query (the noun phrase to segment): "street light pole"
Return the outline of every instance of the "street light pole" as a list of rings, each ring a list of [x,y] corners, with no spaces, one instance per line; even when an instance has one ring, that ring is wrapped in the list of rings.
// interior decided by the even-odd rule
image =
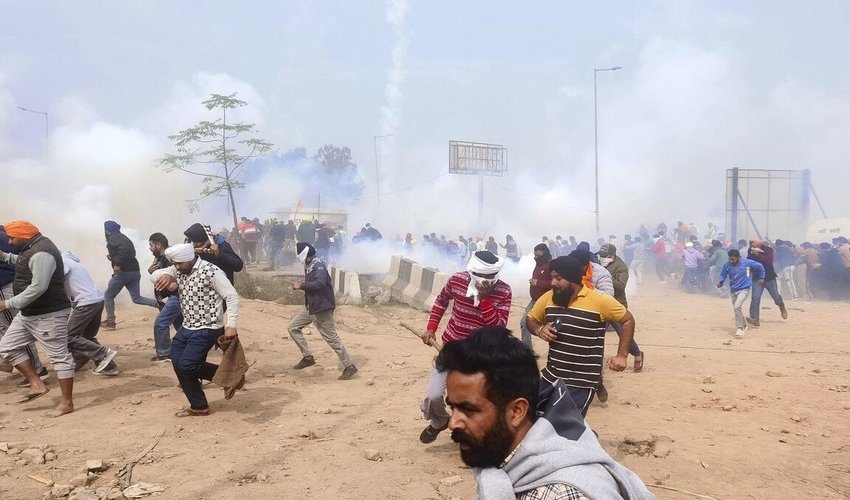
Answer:
[[[607,68],[594,68],[594,162],[595,184],[595,218],[596,238],[600,238],[600,217],[599,194],[599,180],[598,157],[598,118],[597,95],[597,73],[603,71],[616,71],[623,68],[618,66]]]
[[[47,112],[37,111],[38,110],[33,110],[23,107],[18,106],[17,109],[21,111],[37,114],[43,115],[45,120],[45,153],[47,153],[48,149],[49,123],[49,116]]]
[[[386,135],[373,136],[374,145],[375,165],[376,187],[376,193],[378,213],[378,217],[380,218],[381,205],[380,190],[380,177],[378,157],[377,144],[378,139],[387,138],[393,136],[393,134],[386,134]]]

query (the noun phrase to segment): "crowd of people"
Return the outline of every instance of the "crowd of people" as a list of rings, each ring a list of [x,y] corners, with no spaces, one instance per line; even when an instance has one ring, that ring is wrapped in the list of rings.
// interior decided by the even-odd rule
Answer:
[[[749,326],[760,326],[760,300],[766,289],[785,319],[788,314],[781,292],[791,298],[842,298],[850,282],[850,247],[845,237],[836,238],[832,245],[793,244],[785,240],[725,243],[713,225],[701,236],[694,225],[678,223],[671,234],[662,223],[651,236],[642,225],[634,237],[599,239],[592,244],[572,237],[544,237],[532,249],[535,266],[528,280],[530,300],[520,319],[520,336],[507,330],[514,290],[499,276],[506,262],[518,262],[524,253],[511,234],[497,242],[494,236],[450,239],[431,233],[418,242],[409,234],[395,241],[403,252],[423,248],[464,264],[461,271],[453,273],[435,300],[421,341],[440,350],[419,409],[428,423],[418,437],[423,444],[433,443],[446,428],[460,447],[461,459],[475,470],[481,498],[654,498],[638,477],[607,455],[584,419],[594,398],[607,401],[603,370],[624,371],[632,355],[634,372],[642,371],[646,358],[635,339],[637,322],[628,309],[627,289],[631,278],[641,287],[645,264],[653,264],[662,284],[675,279],[686,293],[728,293],[732,300],[738,339]],[[234,287],[235,273],[264,257],[274,267],[290,256],[303,266],[304,278],[291,286],[305,293],[305,307],[292,317],[287,329],[302,357],[293,368],[301,370],[317,363],[301,329],[313,323],[343,365],[340,380],[353,379],[358,371],[334,325],[335,296],[325,261],[346,245],[344,228],[308,219],[282,224],[273,219],[265,226],[244,217],[236,235],[216,234],[200,222],[189,226],[175,245],[160,231],[148,237],[153,261],[147,269],[156,294],[151,299],[140,294],[141,271],[134,245],[115,220],[103,223],[111,277],[102,295],[79,257],[60,248],[29,221],[11,221],[0,228],[0,371],[18,370],[24,377],[21,403],[46,395],[50,374],[39,358],[37,346],[49,357],[62,394],[50,417],[72,413],[74,373],[92,361],[95,375],[120,375],[117,349],[99,344],[99,328],[118,328],[114,299],[125,288],[135,304],[159,309],[152,330],[154,342],[153,364],[170,362],[188,403],[177,418],[211,414],[202,383],[213,379],[219,367],[206,359],[214,344],[238,340],[239,295]],[[534,335],[546,343],[546,366],[538,372],[532,341]],[[604,336],[609,329],[619,336],[616,353],[605,361]],[[351,242],[381,240],[381,233],[367,223]],[[238,379],[222,387],[227,400],[247,383],[243,371]],[[748,315],[742,311],[748,297],[751,301]],[[449,316],[437,341],[442,321]]]

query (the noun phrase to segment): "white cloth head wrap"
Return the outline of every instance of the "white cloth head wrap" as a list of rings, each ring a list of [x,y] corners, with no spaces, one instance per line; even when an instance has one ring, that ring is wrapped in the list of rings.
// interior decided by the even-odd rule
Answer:
[[[310,248],[312,247],[308,246],[305,246],[301,253],[297,254],[297,258],[301,264],[306,264],[306,262]]]
[[[498,274],[501,270],[505,261],[499,257],[494,255],[496,258],[496,262],[491,264],[483,261],[475,253],[471,256],[467,266],[467,270],[470,277],[470,281],[467,288],[466,297],[471,297],[475,306],[479,305],[478,289],[476,285],[484,281],[498,281]],[[496,276],[492,278],[482,278],[473,274],[474,273],[484,275],[488,275],[495,274]]]
[[[192,261],[195,257],[194,246],[190,243],[180,243],[172,246],[166,249],[164,253],[165,257],[170,261],[174,263],[183,263]]]

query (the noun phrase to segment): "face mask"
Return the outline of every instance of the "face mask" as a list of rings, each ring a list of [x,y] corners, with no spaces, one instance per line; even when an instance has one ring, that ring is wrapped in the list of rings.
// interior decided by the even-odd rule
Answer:
[[[308,257],[309,248],[304,248],[301,253],[297,254],[297,258],[302,265],[305,264]]]
[[[613,262],[614,259],[610,257],[600,257],[599,260],[600,265],[604,267],[608,265]]]
[[[470,275],[473,281],[476,285],[485,286],[489,286],[493,284],[497,280],[493,279],[490,279],[484,278],[474,275],[470,273]]]

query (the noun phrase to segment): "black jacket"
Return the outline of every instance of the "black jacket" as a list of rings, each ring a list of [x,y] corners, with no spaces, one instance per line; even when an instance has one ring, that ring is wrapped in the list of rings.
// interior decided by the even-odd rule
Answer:
[[[136,257],[135,247],[128,237],[120,232],[114,232],[108,234],[106,238],[108,253],[112,266],[119,266],[122,272],[136,272],[140,271],[140,267]]]
[[[335,304],[334,291],[332,281],[324,262],[318,259],[313,261],[312,266],[308,273],[305,269],[305,280],[303,286],[305,293],[305,300],[308,311],[312,314],[328,310],[335,310]]]
[[[200,253],[199,256],[200,258],[213,264],[220,268],[226,275],[232,285],[234,282],[234,273],[242,270],[244,266],[243,261],[222,235],[215,235],[214,240],[219,249],[219,255]]]

